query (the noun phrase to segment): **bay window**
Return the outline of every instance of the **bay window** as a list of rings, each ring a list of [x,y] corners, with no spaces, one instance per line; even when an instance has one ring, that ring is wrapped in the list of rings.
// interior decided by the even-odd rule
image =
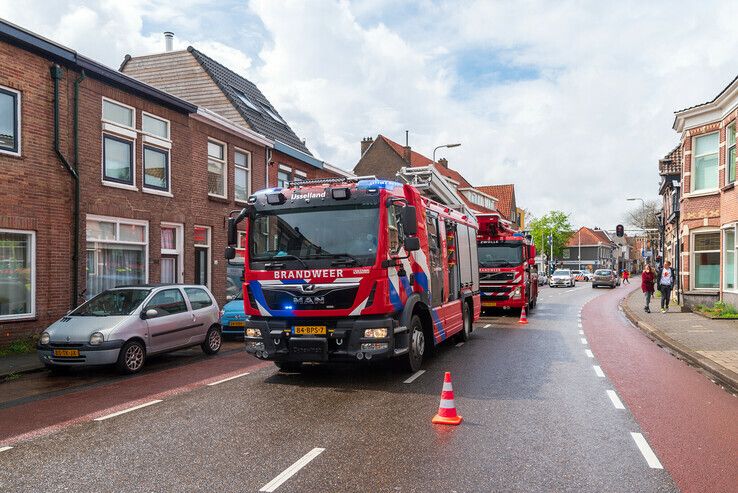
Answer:
[[[694,289],[718,289],[720,277],[720,232],[715,231],[700,233],[694,233],[692,237],[692,276]]]
[[[20,154],[20,92],[4,87],[0,87],[0,152],[18,155]]]
[[[245,151],[236,150],[234,154],[235,174],[235,182],[234,186],[235,192],[235,200],[237,201],[246,202],[250,193],[250,174],[251,154]]]
[[[35,316],[35,232],[4,229],[0,229],[0,320],[32,317]]]
[[[715,132],[710,134],[699,136],[694,139],[694,154],[692,176],[692,191],[696,192],[714,190],[718,188],[718,163],[719,133]]]
[[[209,140],[207,145],[208,157],[208,194],[213,196],[226,198],[226,149],[225,144],[215,141]]]
[[[727,290],[736,290],[736,254],[735,233],[736,226],[732,225],[729,229],[725,229],[723,233],[723,288]]]

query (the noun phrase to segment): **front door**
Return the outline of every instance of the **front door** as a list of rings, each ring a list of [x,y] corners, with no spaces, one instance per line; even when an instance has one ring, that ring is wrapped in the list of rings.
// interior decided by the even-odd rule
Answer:
[[[208,248],[195,247],[195,279],[194,284],[204,285],[208,285]]]
[[[427,213],[427,228],[429,251],[429,264],[430,276],[431,304],[434,308],[440,306],[443,302],[444,295],[443,290],[443,269],[441,257],[441,245],[440,241],[437,215],[430,212]]]
[[[161,273],[160,282],[166,284],[173,283],[177,283],[178,279],[177,278],[178,267],[177,262],[177,255],[162,255],[160,262]]]

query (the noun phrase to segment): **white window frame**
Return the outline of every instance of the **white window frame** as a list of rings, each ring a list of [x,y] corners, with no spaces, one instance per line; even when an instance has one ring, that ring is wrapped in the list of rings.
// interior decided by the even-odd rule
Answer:
[[[124,136],[135,138],[136,130],[136,108],[134,107],[108,97],[102,96],[101,99],[101,121],[105,124],[109,125],[113,127],[118,127]],[[109,103],[130,109],[132,112],[132,126],[127,126],[104,118],[104,102],[109,102]],[[129,135],[131,130],[134,134],[133,136]],[[116,132],[112,128],[109,132]]]
[[[704,134],[696,135],[692,137],[692,150],[690,182],[690,193],[697,195],[719,192],[719,154],[720,150],[719,135],[719,131],[714,132],[708,132]],[[718,159],[718,166],[716,170],[718,174],[717,179],[718,186],[714,188],[695,190],[696,176],[696,161],[698,157],[714,154],[714,153],[698,155],[696,153],[696,140],[699,138],[708,136],[713,134],[718,134],[718,146],[716,152]]]
[[[0,228],[0,233],[9,233],[29,235],[31,243],[31,257],[30,261],[31,271],[31,285],[30,308],[30,312],[21,314],[0,315],[0,321],[11,320],[30,320],[36,318],[36,232],[31,230],[21,230]]]
[[[101,183],[106,186],[128,190],[138,191],[136,176],[136,156],[137,146],[136,115],[136,109],[131,106],[103,96],[101,99],[101,120],[102,124],[101,147]],[[105,172],[105,136],[107,135],[116,139],[130,141],[132,149],[132,184],[120,183],[106,179]],[[132,110],[133,127],[124,126],[116,122],[109,121],[104,118],[104,105],[106,101]]]
[[[160,244],[160,255],[177,255],[177,261],[178,270],[177,274],[177,282],[182,283],[184,282],[184,225],[180,223],[160,222],[160,236],[161,234],[161,228],[166,228],[175,229],[175,233],[176,249],[164,249]]]
[[[702,228],[700,229],[690,230],[690,248],[689,252],[690,258],[690,290],[695,291],[705,291],[709,292],[718,290],[721,290],[722,282],[722,231],[718,228]],[[697,273],[695,257],[695,235],[708,234],[710,233],[720,233],[720,246],[718,250],[700,250],[700,253],[713,253],[717,252],[720,256],[719,266],[720,276],[717,287],[713,288],[695,288],[695,281]]]
[[[293,170],[292,168],[288,166],[283,164],[279,164],[278,167],[276,179],[276,186],[280,188],[279,181],[279,172],[283,172],[287,173],[288,177],[288,182],[292,180],[292,176]]]
[[[135,245],[143,245],[145,258],[145,276],[144,283],[149,283],[149,277],[150,250],[149,229],[149,221],[98,215],[88,214],[85,217],[85,244],[90,243],[120,244]],[[115,240],[88,240],[86,232],[87,228],[87,221],[95,221],[110,222],[115,223]],[[116,238],[120,238],[120,224],[127,224],[144,226],[144,238],[143,242],[122,241]],[[89,256],[89,249],[87,253]]]
[[[173,197],[171,180],[171,153],[169,149],[158,147],[159,146],[144,143],[142,147],[142,167],[141,165],[142,179],[141,184],[143,192],[158,195],[169,197]],[[146,168],[145,153],[147,147],[157,152],[165,153],[166,157],[167,188],[166,190],[150,187],[152,186],[147,186],[145,180]]]
[[[738,223],[730,223],[722,226],[721,233],[721,290],[725,292],[734,293],[738,293]],[[734,247],[733,251],[734,261],[734,288],[732,289],[725,288],[725,280],[723,276],[724,272],[723,268],[726,260],[724,255],[725,251],[725,232],[733,229],[734,235]]]
[[[22,93],[18,90],[5,86],[0,86],[3,91],[14,93],[16,97],[16,130],[17,149],[16,151],[0,148],[0,154],[3,154],[17,157],[21,157],[22,133],[21,107],[22,105]]]
[[[148,136],[154,139],[161,141],[171,142],[171,124],[170,120],[164,118],[151,113],[145,111],[141,111],[142,116],[141,127],[141,132],[144,136]],[[144,119],[146,117],[164,122],[167,124],[167,133],[166,137],[161,137],[151,133],[147,132],[143,129],[144,123]]]
[[[735,136],[738,137],[738,133],[735,133],[738,129],[738,119],[732,121],[725,126],[725,152],[724,175],[724,185],[728,185],[738,182],[738,162],[733,163],[736,168],[736,175],[734,181],[729,181],[729,167],[730,151],[732,147],[738,149],[735,142],[731,147],[728,139],[728,132],[730,127],[733,127]],[[738,161],[738,154],[736,157],[736,161]],[[738,142],[738,139],[735,140]]]
[[[212,160],[218,162],[222,162],[223,166],[223,195],[220,195],[212,193],[208,190],[208,196],[218,198],[227,199],[228,193],[228,183],[227,179],[228,173],[228,148],[226,143],[208,136],[207,143],[214,143],[223,147],[223,159],[222,161],[215,158],[211,157],[207,151],[207,144],[206,145],[206,153],[208,164],[212,158]]]
[[[193,247],[207,248],[208,273],[207,278],[208,276],[206,288],[210,289],[212,284],[212,272],[213,268],[212,261],[212,228],[209,226],[195,224],[193,227],[193,234],[195,228],[203,228],[207,230],[207,235],[208,243],[206,244],[195,243],[193,238]]]
[[[234,146],[234,201],[240,203],[247,203],[248,198],[251,194],[251,184],[252,154],[251,152]],[[236,169],[241,169],[246,171],[247,175],[247,182],[246,186],[247,196],[245,200],[241,200],[236,197]],[[247,165],[245,168],[237,163],[235,155],[237,153],[242,154],[247,156]]]

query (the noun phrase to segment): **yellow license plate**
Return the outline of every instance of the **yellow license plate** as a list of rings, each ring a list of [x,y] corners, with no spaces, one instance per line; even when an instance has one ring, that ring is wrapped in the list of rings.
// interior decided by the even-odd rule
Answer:
[[[228,323],[230,327],[244,327],[245,325],[245,321],[232,321]]]
[[[326,335],[327,331],[325,326],[293,326],[293,334],[298,335]]]
[[[485,307],[493,307],[497,306],[497,303],[495,302],[482,302],[482,306]]]
[[[52,354],[56,357],[79,357],[80,355],[79,350],[75,349],[66,350],[64,349],[54,349]]]

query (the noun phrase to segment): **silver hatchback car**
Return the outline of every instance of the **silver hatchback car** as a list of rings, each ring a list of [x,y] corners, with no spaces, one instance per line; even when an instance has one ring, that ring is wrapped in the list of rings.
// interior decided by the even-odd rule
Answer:
[[[72,367],[115,364],[122,373],[135,373],[141,370],[148,356],[193,346],[200,345],[206,354],[215,354],[220,350],[222,342],[218,305],[207,288],[200,285],[176,285],[171,284],[116,287],[103,292],[83,304],[50,326],[42,333],[37,348],[40,360],[47,368],[54,369]]]

